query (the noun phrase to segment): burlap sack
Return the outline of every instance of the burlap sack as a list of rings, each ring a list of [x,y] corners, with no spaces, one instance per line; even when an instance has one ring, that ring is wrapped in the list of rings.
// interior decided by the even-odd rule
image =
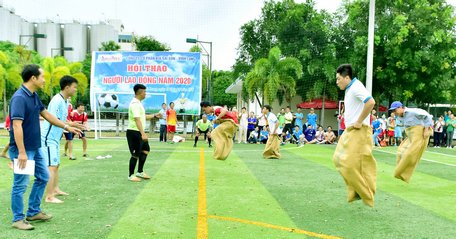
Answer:
[[[395,177],[404,181],[408,183],[415,169],[427,146],[430,136],[424,137],[424,126],[413,126],[405,129],[407,137],[401,144],[398,148],[396,159],[397,163],[394,174],[394,178]]]
[[[221,120],[217,122],[220,123],[211,133],[211,137],[215,144],[214,149],[213,158],[219,160],[225,160],[229,155],[232,149],[233,145],[233,136],[237,130],[237,125],[231,120]]]
[[[342,176],[347,186],[348,194],[348,202],[350,202],[361,199],[367,205],[374,207],[374,197],[376,189],[376,161],[372,154],[373,143],[372,134],[372,129],[368,126],[363,125],[360,129],[349,127],[340,138],[333,156],[333,161],[337,169]]]
[[[270,135],[270,136],[267,141],[265,148],[263,152],[263,157],[267,159],[272,158],[274,158],[279,159],[281,156],[279,152],[280,148],[280,137],[276,135]]]

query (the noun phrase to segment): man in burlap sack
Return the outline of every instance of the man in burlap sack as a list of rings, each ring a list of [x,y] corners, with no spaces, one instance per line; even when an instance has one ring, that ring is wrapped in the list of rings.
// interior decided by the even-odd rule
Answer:
[[[225,160],[229,155],[232,149],[233,145],[233,137],[237,130],[238,126],[238,121],[235,113],[229,111],[223,107],[219,106],[213,106],[208,102],[201,102],[200,105],[205,113],[208,114],[214,113],[215,117],[216,115],[215,123],[219,124],[211,133],[211,137],[215,144],[214,151],[213,155],[214,159],[221,160]]]
[[[372,138],[372,129],[370,126],[369,112],[370,113],[375,104],[374,100],[361,82],[356,78],[352,78],[353,71],[351,65],[344,64],[337,67],[336,80],[337,85],[341,90],[345,90],[344,100],[345,104],[344,120],[345,118],[346,129],[339,140],[333,158],[334,164],[342,176],[347,186],[348,194],[348,202],[352,202],[360,199],[367,205],[374,207],[374,197],[376,189],[376,162],[372,154],[373,143]]]
[[[398,101],[394,101],[391,105],[390,109],[396,114],[405,127],[406,139],[399,145],[396,157],[397,164],[393,176],[408,183],[416,167],[428,144],[430,136],[433,131],[431,127],[433,124],[431,115],[427,111],[417,108],[410,108],[404,107],[402,103]]]
[[[277,117],[274,113],[271,112],[272,110],[271,106],[265,104],[262,110],[263,115],[265,115],[267,119],[267,124],[269,127],[269,135],[265,148],[263,152],[263,157],[267,159],[269,159],[273,158],[278,159],[281,157],[280,152],[279,154],[281,140],[280,139],[278,130],[279,126],[279,121]]]

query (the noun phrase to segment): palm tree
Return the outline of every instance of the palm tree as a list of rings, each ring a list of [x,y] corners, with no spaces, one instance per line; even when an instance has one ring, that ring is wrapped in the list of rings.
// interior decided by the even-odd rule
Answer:
[[[7,103],[7,91],[14,91],[19,88],[22,83],[22,79],[20,75],[20,66],[12,61],[11,60],[9,55],[1,51],[0,52],[0,93],[3,97],[3,115],[5,115],[7,111],[8,104]]]
[[[283,93],[286,100],[290,102],[292,97],[296,95],[296,80],[302,76],[302,66],[299,60],[293,57],[282,57],[280,47],[274,47],[269,52],[268,58],[262,58],[256,61],[254,68],[247,75],[245,79],[246,88],[248,91],[250,98],[256,95],[257,91],[262,97],[262,105],[264,105],[264,100],[266,97],[267,102],[271,104],[276,99],[279,92]]]

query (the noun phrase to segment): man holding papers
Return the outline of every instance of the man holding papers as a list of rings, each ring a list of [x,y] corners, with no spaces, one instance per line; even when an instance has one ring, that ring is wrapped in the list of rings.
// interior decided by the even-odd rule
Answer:
[[[38,65],[26,65],[21,73],[24,83],[15,93],[12,98],[10,104],[10,116],[12,124],[10,132],[10,145],[9,154],[11,159],[17,159],[16,166],[20,169],[26,168],[28,160],[34,160],[35,164],[34,174],[36,179],[35,180],[30,194],[27,215],[24,214],[24,205],[23,196],[27,188],[29,181],[29,175],[14,173],[14,177],[12,191],[11,200],[13,216],[13,227],[22,230],[30,230],[35,228],[28,221],[43,221],[51,219],[52,215],[48,215],[41,211],[40,206],[46,185],[49,179],[49,172],[41,150],[40,125],[39,115],[40,115],[52,124],[73,133],[78,134],[82,132],[78,129],[68,126],[65,122],[61,121],[51,114],[46,110],[37,93],[38,90],[43,89],[45,84],[44,71]]]

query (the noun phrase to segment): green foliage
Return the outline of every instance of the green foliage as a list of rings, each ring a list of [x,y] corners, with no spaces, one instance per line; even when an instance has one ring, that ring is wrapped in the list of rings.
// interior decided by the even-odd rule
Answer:
[[[236,96],[235,94],[231,94],[225,93],[226,88],[227,88],[234,82],[232,77],[232,73],[231,72],[223,71],[213,72],[213,82],[212,86],[213,94],[212,100],[213,104],[218,105],[227,105],[232,106],[236,105]]]
[[[98,49],[101,51],[117,51],[121,48],[119,44],[118,44],[114,41],[110,41],[106,42],[103,42],[101,47]]]
[[[137,51],[168,51],[171,49],[164,43],[162,43],[155,39],[154,37],[150,36],[140,36],[134,38],[134,42]]]
[[[272,103],[277,98],[278,92],[282,96],[289,102],[296,93],[296,79],[301,77],[303,73],[302,66],[298,59],[292,57],[282,58],[281,51],[278,47],[273,47],[269,53],[268,58],[262,58],[256,61],[254,69],[248,73],[244,83],[245,84],[251,98],[253,98],[255,93],[259,92],[267,101],[268,103]]]

